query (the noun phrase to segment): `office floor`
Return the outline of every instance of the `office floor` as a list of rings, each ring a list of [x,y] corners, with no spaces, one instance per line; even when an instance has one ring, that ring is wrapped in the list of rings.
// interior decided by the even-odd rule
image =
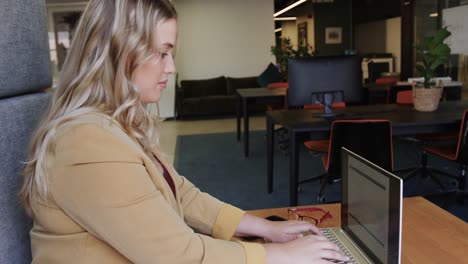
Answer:
[[[160,142],[161,147],[165,154],[173,161],[178,134],[179,135],[202,134],[232,132],[236,131],[236,117],[231,118],[214,119],[204,120],[177,120],[164,121],[162,122]],[[256,116],[250,118],[249,127],[250,131],[257,130],[265,130],[266,126],[265,116]],[[234,137],[233,140],[237,140]]]

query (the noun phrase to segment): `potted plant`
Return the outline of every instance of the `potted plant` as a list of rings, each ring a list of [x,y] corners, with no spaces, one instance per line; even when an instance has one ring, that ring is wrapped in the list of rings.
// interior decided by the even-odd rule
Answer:
[[[451,50],[448,45],[444,43],[445,39],[449,37],[452,34],[444,27],[433,36],[426,37],[419,45],[415,45],[415,49],[418,55],[420,55],[422,59],[422,63],[420,63],[415,66],[417,71],[423,76],[423,82],[416,82],[413,88],[413,101],[415,109],[419,111],[435,111],[438,107],[442,92],[442,83],[436,83],[433,79],[436,75],[436,69],[441,65],[448,63]]]
[[[307,58],[313,56],[313,50],[312,46],[300,45],[297,50],[294,49],[292,44],[290,38],[281,38],[280,45],[271,46],[271,52],[276,58],[277,62],[279,65],[279,69],[282,75],[284,80],[287,80],[288,70],[288,58]]]

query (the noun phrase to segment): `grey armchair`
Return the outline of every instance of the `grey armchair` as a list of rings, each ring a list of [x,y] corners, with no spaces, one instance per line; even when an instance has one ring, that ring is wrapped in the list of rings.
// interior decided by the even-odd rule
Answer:
[[[0,161],[0,263],[31,263],[31,251],[29,233],[31,226],[31,221],[26,215],[20,204],[17,194],[22,183],[21,171],[24,167],[22,162],[26,161],[29,141],[36,125],[48,103],[50,95],[42,90],[51,86],[51,76],[46,17],[44,0],[1,0],[0,5],[0,143],[0,150],[2,154]]]

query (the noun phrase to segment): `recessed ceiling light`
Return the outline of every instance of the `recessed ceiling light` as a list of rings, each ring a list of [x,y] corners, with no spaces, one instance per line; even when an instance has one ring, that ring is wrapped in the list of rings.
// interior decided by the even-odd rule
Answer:
[[[276,21],[284,21],[297,20],[297,18],[295,17],[277,17],[273,19]]]
[[[433,13],[428,16],[432,17],[438,17],[438,13]]]
[[[274,14],[274,17],[276,17],[282,14],[299,5],[307,1],[308,0],[300,0],[286,7]]]

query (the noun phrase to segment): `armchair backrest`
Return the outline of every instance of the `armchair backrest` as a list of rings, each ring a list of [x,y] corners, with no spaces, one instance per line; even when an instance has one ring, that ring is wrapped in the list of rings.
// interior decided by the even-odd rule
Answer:
[[[31,248],[29,234],[31,226],[31,221],[26,215],[21,205],[17,195],[23,180],[21,173],[24,167],[23,163],[27,158],[27,152],[30,138],[42,114],[43,110],[47,107],[50,95],[42,90],[51,86],[51,75],[47,28],[44,0],[1,0],[0,5],[0,144],[1,155],[0,164],[0,263],[31,263]]]
[[[381,167],[389,171],[393,171],[393,150],[391,124],[388,120],[337,120],[332,123],[330,141],[330,145],[328,155],[328,166],[327,170],[331,180],[341,176],[341,147],[344,147],[361,156]]]

